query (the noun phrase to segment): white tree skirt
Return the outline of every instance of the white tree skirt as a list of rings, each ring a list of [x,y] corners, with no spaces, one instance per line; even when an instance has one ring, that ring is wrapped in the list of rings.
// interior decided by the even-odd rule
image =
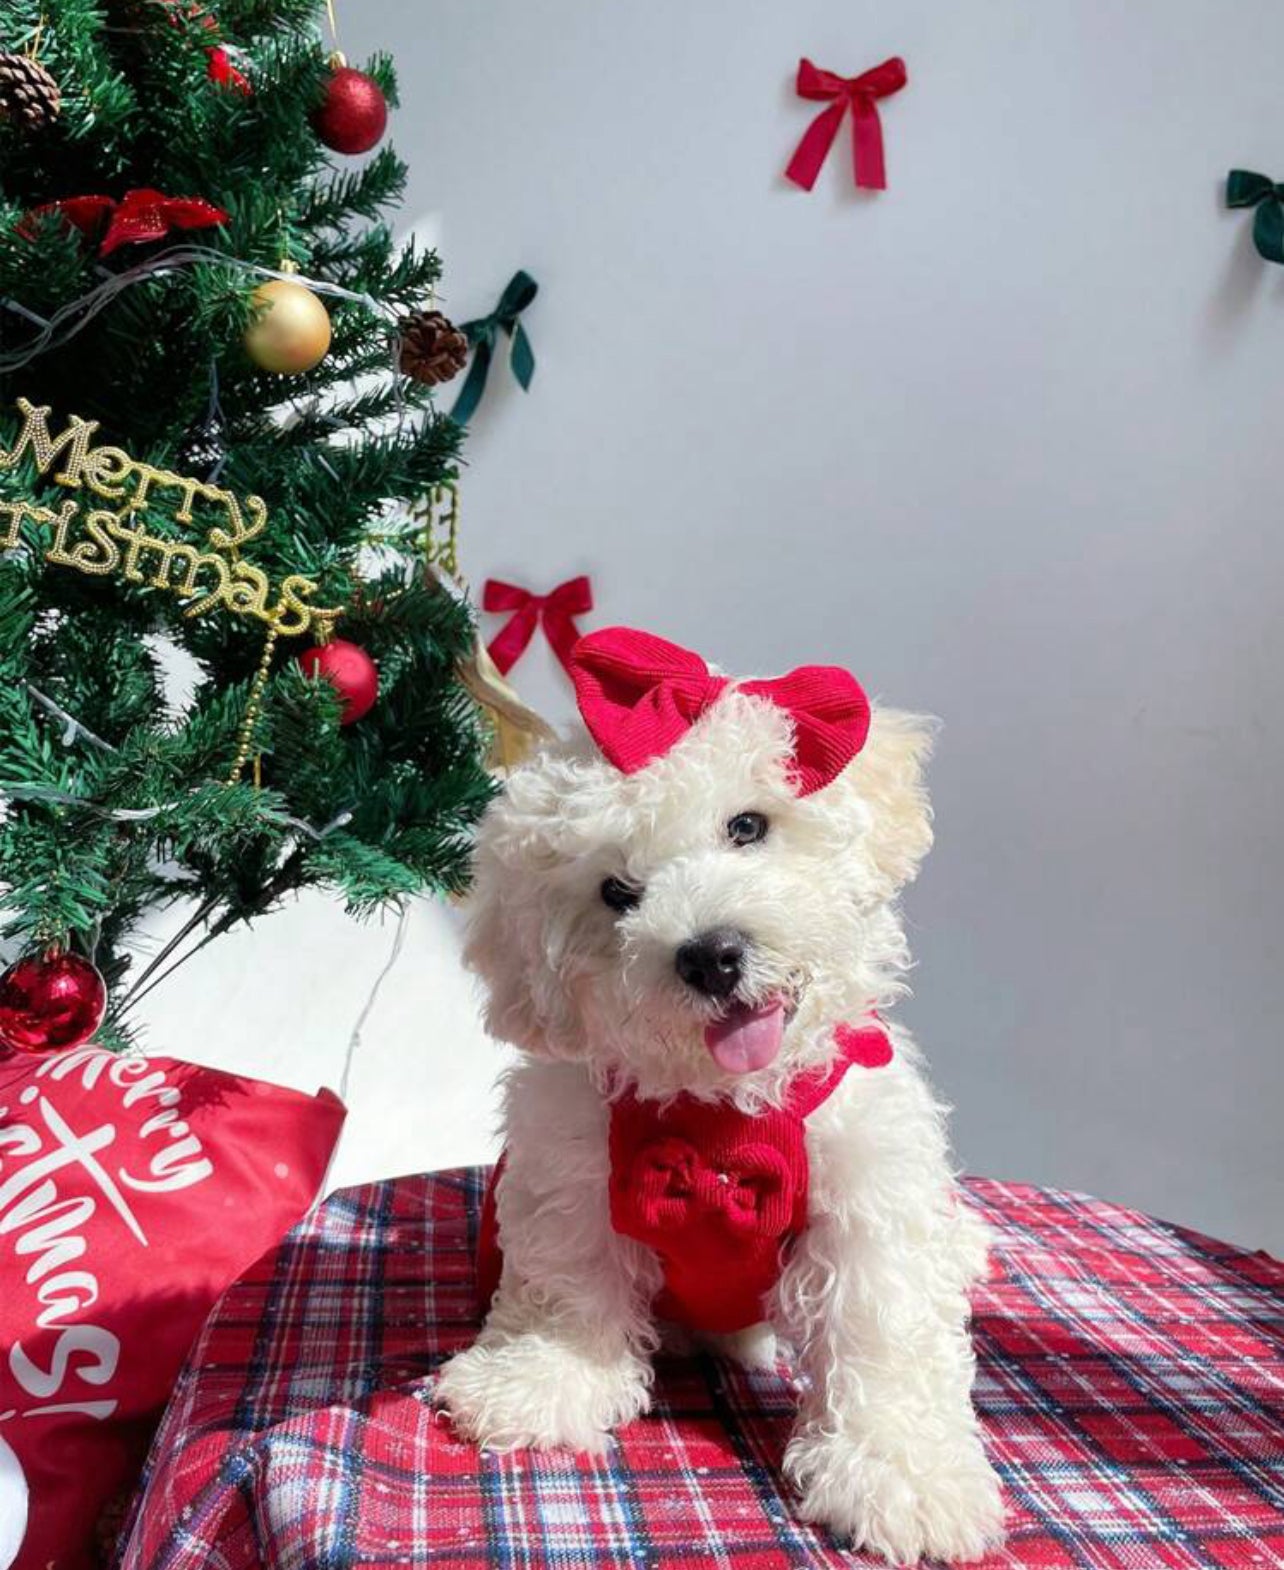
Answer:
[[[418,900],[408,908],[399,951],[389,969],[399,926],[395,915],[367,923],[352,922],[334,901],[308,894],[293,905],[219,939],[155,990],[141,1006],[147,1051],[196,1061],[312,1092],[324,1085],[339,1092],[353,1030],[362,1021],[347,1088],[349,1118],[329,1181],[334,1188],[410,1172],[491,1160],[496,1152],[496,1080],[509,1058],[481,1029],[475,981],[461,967],[463,919],[453,906]],[[181,924],[184,913],[176,910],[153,930],[158,943]]]

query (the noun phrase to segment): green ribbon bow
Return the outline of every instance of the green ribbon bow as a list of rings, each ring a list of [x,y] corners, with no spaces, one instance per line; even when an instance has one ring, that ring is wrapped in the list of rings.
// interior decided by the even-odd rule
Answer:
[[[538,291],[538,283],[522,269],[514,274],[502,293],[496,307],[489,315],[462,324],[460,328],[475,351],[471,368],[451,413],[451,418],[460,425],[466,425],[478,406],[484,392],[499,333],[503,331],[511,340],[510,363],[514,376],[524,391],[528,389],[534,374],[535,358],[529,339],[519,319],[521,313],[534,299]]]
[[[1239,169],[1230,171],[1227,182],[1227,206],[1233,208],[1256,207],[1253,228],[1253,242],[1259,254],[1267,261],[1284,264],[1284,186],[1259,173]]]

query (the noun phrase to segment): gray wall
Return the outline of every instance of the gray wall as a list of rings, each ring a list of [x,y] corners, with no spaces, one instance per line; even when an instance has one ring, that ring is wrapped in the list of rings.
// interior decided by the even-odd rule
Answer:
[[[348,52],[395,51],[404,91],[393,135],[413,167],[405,221],[444,248],[447,306],[459,319],[487,308],[515,266],[527,266],[544,288],[528,319],[540,366],[529,398],[500,369],[475,433],[464,504],[465,568],[542,587],[589,569],[605,621],[650,626],[743,671],[774,671],[809,658],[849,662],[874,693],[944,718],[934,784],[940,843],[909,903],[920,967],[908,1009],[952,1102],[961,1157],[973,1170],[1094,1190],[1247,1243],[1284,1251],[1280,1140],[1281,889],[1280,368],[1284,361],[1284,275],[1251,252],[1248,218],[1220,210],[1220,180],[1233,163],[1284,176],[1284,9],[1270,0],[1026,0],[900,1],[588,0],[367,0],[340,16]],[[810,197],[778,176],[811,112],[792,96],[791,72],[801,52],[846,73],[902,52],[912,84],[883,108],[891,189],[875,198],[851,193],[846,131]],[[518,667],[519,686],[553,714],[570,712],[565,685],[540,649]]]

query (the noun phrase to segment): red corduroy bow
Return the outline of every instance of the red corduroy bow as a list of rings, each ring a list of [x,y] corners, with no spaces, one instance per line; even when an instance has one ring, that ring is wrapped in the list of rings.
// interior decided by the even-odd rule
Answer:
[[[651,634],[626,628],[609,628],[589,633],[576,644],[569,661],[580,711],[589,730],[604,756],[624,773],[634,773],[670,750],[732,683],[729,678],[713,674],[699,656]],[[862,688],[850,673],[838,667],[803,666],[780,678],[735,683],[738,692],[764,697],[786,711],[794,724],[793,777],[797,795],[806,796],[830,783],[862,749],[869,730],[870,708]]]
[[[571,652],[580,636],[573,617],[592,610],[591,584],[587,576],[579,576],[563,583],[544,596],[502,581],[488,578],[483,587],[482,609],[490,613],[514,612],[489,645],[488,651],[501,672],[505,675],[530,644],[536,627],[541,622],[549,642],[562,665],[569,671]]]
[[[867,189],[886,189],[886,178],[882,132],[877,100],[901,90],[908,81],[906,65],[900,57],[892,57],[878,66],[849,79],[819,68],[806,58],[800,60],[796,85],[797,95],[810,100],[832,100],[827,108],[817,115],[801,139],[786,172],[787,178],[810,192],[849,107],[852,114],[854,184]]]

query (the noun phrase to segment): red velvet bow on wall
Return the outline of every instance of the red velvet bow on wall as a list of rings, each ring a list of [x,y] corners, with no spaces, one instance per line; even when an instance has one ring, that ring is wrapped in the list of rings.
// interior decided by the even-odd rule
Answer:
[[[529,646],[537,626],[542,624],[546,637],[564,668],[570,671],[570,655],[580,635],[573,618],[592,609],[591,585],[587,576],[579,576],[563,583],[544,596],[499,580],[488,579],[483,586],[482,609],[492,613],[513,612],[512,616],[488,646],[488,651],[501,673],[506,674]]]
[[[804,57],[799,64],[796,86],[797,95],[809,100],[829,101],[829,106],[816,116],[804,134],[786,170],[787,178],[810,192],[848,109],[852,113],[853,169],[856,186],[869,189],[886,189],[886,177],[882,128],[876,100],[900,91],[908,81],[906,65],[900,57],[893,57],[856,77],[844,78],[820,68]]]
[[[580,711],[589,730],[604,756],[624,773],[633,773],[670,750],[732,683],[729,678],[713,674],[699,656],[650,634],[621,627],[590,632],[576,644],[569,663]],[[837,667],[805,666],[779,678],[735,683],[738,692],[764,697],[786,711],[794,725],[793,777],[796,793],[803,797],[830,783],[862,749],[868,733],[871,709],[862,688],[850,673]]]

